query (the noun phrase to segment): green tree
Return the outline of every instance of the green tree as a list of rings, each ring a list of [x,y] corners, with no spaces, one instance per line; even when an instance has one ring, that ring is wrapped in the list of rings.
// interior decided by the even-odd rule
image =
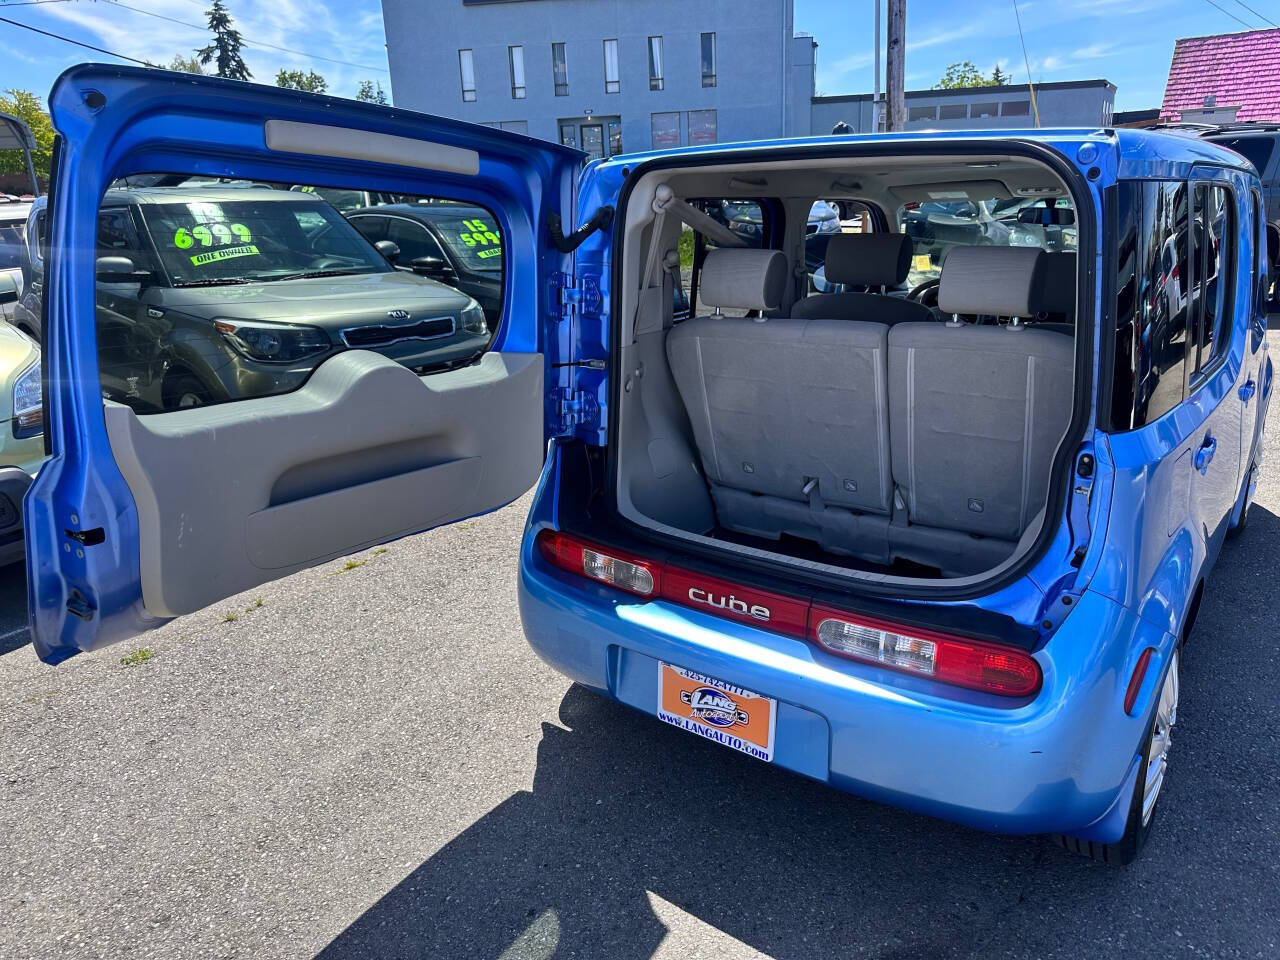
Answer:
[[[388,99],[379,82],[375,85],[374,81],[366,80],[360,82],[357,94],[355,99],[359,101],[387,105]]]
[[[206,74],[201,61],[195,56],[189,57],[184,57],[176,53],[167,66],[167,69],[177,72],[182,72],[200,75]]]
[[[954,89],[987,85],[987,79],[970,60],[950,64],[939,82],[933,89]]]
[[[327,88],[327,82],[323,76],[313,71],[304,74],[299,70],[288,71],[281,69],[277,74],[275,82],[278,87],[314,93],[324,93]]]
[[[33,135],[36,145],[32,153],[32,161],[38,177],[46,181],[49,175],[54,133],[49,116],[43,108],[40,98],[34,93],[18,89],[7,89],[0,98],[0,111],[17,117],[27,124]],[[19,174],[24,177],[28,174],[21,150],[0,151],[0,174]]]
[[[998,63],[994,69],[990,79],[991,84],[997,86],[1002,86],[1007,84],[1009,80],[1009,75],[1003,72]]]
[[[211,43],[195,52],[202,66],[216,61],[216,76],[248,81],[253,76],[244,63],[240,53],[243,42],[240,32],[234,28],[232,19],[221,0],[213,0],[212,6],[207,12],[208,27],[214,36]]]

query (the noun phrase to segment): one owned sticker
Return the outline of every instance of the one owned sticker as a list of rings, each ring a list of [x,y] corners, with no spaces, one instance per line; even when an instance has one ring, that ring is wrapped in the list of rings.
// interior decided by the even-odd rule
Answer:
[[[259,251],[256,245],[249,244],[240,246],[222,248],[191,256],[191,262],[196,266],[240,257],[258,255]]]

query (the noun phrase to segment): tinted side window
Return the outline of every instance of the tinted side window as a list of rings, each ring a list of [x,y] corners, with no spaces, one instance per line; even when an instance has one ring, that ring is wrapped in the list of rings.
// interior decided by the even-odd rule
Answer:
[[[375,243],[386,239],[387,227],[387,219],[383,217],[363,215],[349,218],[352,225],[369,241]]]
[[[1150,181],[1121,185],[1118,230],[1117,322],[1113,387],[1113,428],[1123,430],[1139,427],[1156,419],[1183,401],[1190,317],[1189,288],[1189,218],[1187,186],[1183,181]]]
[[[423,257],[433,257],[439,259],[445,259],[443,252],[425,227],[417,223],[399,218],[392,218],[388,223],[387,239],[397,244],[400,249],[400,262],[406,266]]]
[[[1221,355],[1230,338],[1229,331],[1223,327],[1230,315],[1232,306],[1231,292],[1234,278],[1234,239],[1233,194],[1224,186],[1201,183],[1195,185],[1195,209],[1193,236],[1195,244],[1194,293],[1192,299],[1196,348],[1195,370],[1197,374],[1207,368]]]

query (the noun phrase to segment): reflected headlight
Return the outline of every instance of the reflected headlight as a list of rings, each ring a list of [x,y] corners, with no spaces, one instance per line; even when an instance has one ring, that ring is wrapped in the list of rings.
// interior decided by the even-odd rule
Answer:
[[[16,439],[22,439],[38,435],[43,430],[42,381],[39,358],[15,380],[12,399],[13,403],[13,431]]]
[[[476,335],[488,335],[489,331],[483,310],[477,302],[471,301],[461,312],[460,316],[461,328],[464,332]]]
[[[328,351],[332,345],[325,331],[314,327],[281,323],[216,320],[213,325],[237,351],[252,360],[263,362],[286,363],[295,362]]]

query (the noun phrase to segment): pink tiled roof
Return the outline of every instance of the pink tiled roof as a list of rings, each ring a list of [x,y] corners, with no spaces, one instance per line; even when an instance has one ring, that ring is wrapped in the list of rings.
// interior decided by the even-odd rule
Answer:
[[[1176,43],[1160,115],[1162,119],[1179,120],[1181,110],[1202,109],[1206,95],[1215,95],[1219,106],[1241,106],[1236,118],[1240,121],[1264,120],[1273,121],[1280,120],[1280,29],[1267,29],[1229,34],[1179,39]]]

